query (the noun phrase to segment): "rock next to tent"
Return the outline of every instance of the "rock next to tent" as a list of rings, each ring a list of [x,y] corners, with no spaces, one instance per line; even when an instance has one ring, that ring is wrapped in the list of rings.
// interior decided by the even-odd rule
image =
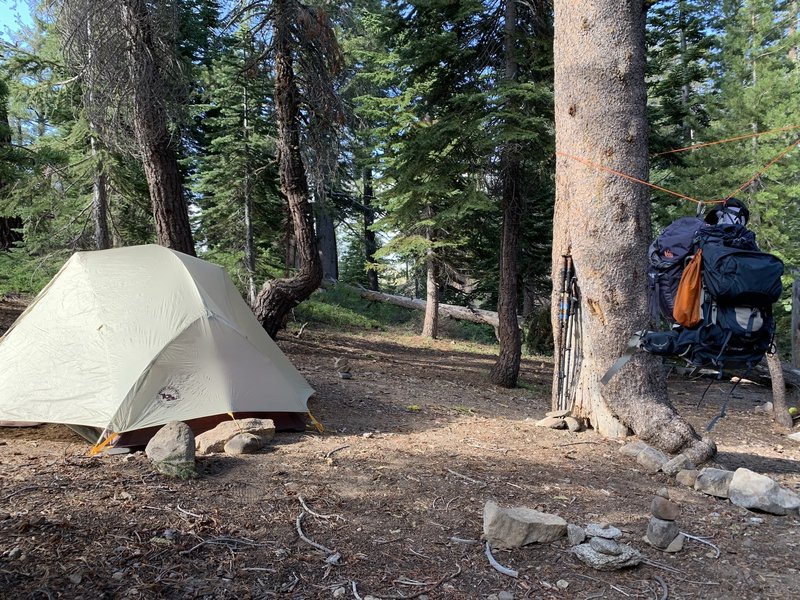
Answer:
[[[207,454],[223,451],[226,443],[238,434],[249,433],[262,438],[265,444],[273,438],[275,433],[275,426],[273,421],[269,419],[247,418],[239,420],[224,421],[212,429],[197,436],[195,441],[197,454]]]
[[[179,421],[172,421],[161,428],[151,439],[147,445],[145,451],[156,470],[164,474],[185,479],[197,477],[195,462],[195,437],[188,425]]]

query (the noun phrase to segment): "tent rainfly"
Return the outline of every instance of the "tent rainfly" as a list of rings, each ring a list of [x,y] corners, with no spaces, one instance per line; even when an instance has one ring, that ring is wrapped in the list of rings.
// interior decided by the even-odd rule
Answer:
[[[260,325],[223,268],[160,246],[148,245],[74,254],[0,340],[0,420],[60,423],[92,428],[106,436],[151,429],[175,420],[188,421],[196,430],[206,428],[230,415],[288,417],[296,423],[302,419],[313,390]]]

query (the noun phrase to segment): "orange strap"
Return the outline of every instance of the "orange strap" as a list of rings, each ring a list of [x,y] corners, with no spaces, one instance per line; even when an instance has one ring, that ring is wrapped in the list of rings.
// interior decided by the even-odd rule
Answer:
[[[687,151],[692,151],[701,148],[725,143],[758,137],[770,134],[795,130],[800,129],[800,125],[794,125],[766,131],[746,134],[741,135],[716,141],[697,144],[690,146],[666,151],[650,155],[653,158],[665,155]]]

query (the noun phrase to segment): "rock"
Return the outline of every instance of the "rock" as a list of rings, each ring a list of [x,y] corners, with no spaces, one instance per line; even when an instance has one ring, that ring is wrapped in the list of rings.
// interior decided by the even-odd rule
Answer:
[[[69,574],[68,578],[73,584],[77,585],[81,583],[82,579],[82,575],[79,573],[75,573],[70,575]]]
[[[649,447],[645,442],[641,441],[635,441],[630,443],[626,444],[620,448],[619,452],[624,455],[634,458],[636,458],[640,452]]]
[[[533,543],[542,543],[551,542],[562,537],[566,534],[567,524],[565,520],[555,515],[545,513],[522,507],[504,509],[500,507],[493,501],[488,500],[484,508],[484,537],[493,548],[510,548],[519,547]]]
[[[347,372],[338,372],[338,375],[340,379],[347,380],[352,379],[352,375],[349,371]]]
[[[616,556],[622,553],[619,543],[612,539],[597,537],[592,537],[589,542],[589,544],[593,550],[602,554],[606,554]]]
[[[658,449],[652,447],[648,447],[639,452],[636,458],[637,462],[643,467],[646,472],[651,474],[656,473],[667,463],[669,462],[669,457]]]
[[[570,546],[575,546],[584,542],[586,538],[586,533],[583,528],[572,524],[568,524],[567,529],[567,534],[568,542]]]
[[[549,428],[554,429],[562,429],[566,427],[565,419],[554,417],[546,417],[534,423],[536,426]]]
[[[115,571],[112,575],[112,579],[116,581],[121,581],[124,577],[124,572],[120,571]]]
[[[680,533],[670,544],[664,551],[668,553],[675,553],[679,552],[683,549],[685,538],[684,534]]]
[[[621,553],[617,555],[602,554],[593,549],[589,544],[581,544],[573,548],[573,550],[580,560],[597,570],[604,571],[611,571],[637,565],[641,560],[641,555],[637,550],[626,544],[619,545]]]
[[[617,540],[622,537],[622,531],[615,527],[605,524],[599,524],[589,523],[586,528],[586,535],[593,537],[598,537]]]
[[[243,433],[233,437],[224,444],[224,453],[231,455],[252,454],[264,447],[265,443],[264,439],[251,433]]]
[[[694,469],[694,465],[685,454],[678,454],[661,467],[661,471],[670,476],[674,476],[682,470]]]
[[[800,442],[800,432],[794,432],[796,433],[789,434],[787,437],[792,440],[798,442]]]
[[[9,559],[14,560],[18,558],[22,555],[22,551],[20,547],[18,545],[11,550],[10,550],[7,555]]]
[[[754,472],[744,468],[738,468],[730,481],[729,496],[732,503],[741,507],[777,515],[785,515],[797,512],[800,507],[800,497],[794,492],[781,486],[771,478]]]
[[[185,479],[196,477],[195,454],[195,437],[188,425],[179,421],[174,421],[166,424],[151,438],[146,447],[145,452],[156,470],[164,474]]]
[[[556,411],[550,411],[545,413],[545,416],[548,417],[562,418],[567,416],[570,414],[570,410],[558,410]]]
[[[571,432],[580,432],[583,428],[581,423],[578,419],[568,416],[564,418],[565,425],[566,423],[567,429]]]
[[[560,589],[564,590],[568,588],[570,584],[569,582],[563,579],[559,579],[556,583],[556,587]]]
[[[346,593],[346,589],[344,587],[340,587],[335,590],[334,589],[333,596],[335,598],[339,598],[344,597]]]
[[[694,485],[695,490],[714,496],[721,498],[728,498],[730,482],[733,477],[733,472],[721,469],[711,468],[704,468],[699,472]]]
[[[502,591],[497,594],[497,596],[498,600],[514,600],[514,595],[512,592],[506,591]]]
[[[686,469],[678,472],[676,476],[676,481],[680,484],[689,487],[694,487],[696,481],[698,476],[698,471],[694,469]]]
[[[659,488],[656,492],[655,495],[668,500],[670,499],[670,493],[668,488],[666,487],[661,487],[663,488]]]
[[[752,410],[757,413],[772,413],[774,409],[773,402],[767,402],[762,405],[758,405]]]
[[[196,440],[196,448],[198,453],[205,454],[223,451],[225,444],[234,436],[244,433],[251,433],[260,437],[266,442],[274,437],[275,429],[274,422],[269,419],[247,418],[238,420],[223,421],[212,429],[197,436]]]
[[[656,517],[651,517],[647,530],[647,540],[655,547],[661,549],[667,548],[678,535],[680,533],[678,525],[673,521],[662,520]]]
[[[680,506],[674,502],[660,496],[655,496],[651,504],[651,515],[659,519],[669,521],[676,521],[680,513]]]

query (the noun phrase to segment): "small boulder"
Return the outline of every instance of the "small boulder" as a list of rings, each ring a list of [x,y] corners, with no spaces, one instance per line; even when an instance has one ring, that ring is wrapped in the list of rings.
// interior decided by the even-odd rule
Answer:
[[[196,477],[195,454],[195,439],[193,433],[187,424],[179,421],[174,421],[166,424],[151,438],[146,447],[145,452],[156,470],[164,474],[185,479]]]
[[[533,543],[542,543],[551,542],[565,536],[567,529],[567,524],[565,520],[555,515],[544,513],[524,507],[517,507],[505,509],[498,506],[495,502],[490,500],[486,502],[484,509],[484,537],[493,548],[514,548]]]
[[[619,451],[622,454],[629,457],[636,458],[640,452],[649,447],[645,442],[641,441],[636,441],[629,443],[622,446]]]
[[[590,547],[599,553],[616,556],[619,555],[623,552],[620,545],[616,540],[598,537],[592,537],[589,542]]]
[[[688,459],[685,454],[678,454],[662,466],[661,470],[668,476],[675,476],[678,472],[695,468],[694,464]]]
[[[665,550],[680,533],[678,525],[675,521],[669,521],[660,519],[652,516],[648,524],[646,537],[647,541],[657,548]]]
[[[214,428],[199,435],[195,439],[197,453],[206,454],[223,451],[225,444],[234,436],[244,433],[250,433],[260,437],[266,442],[272,439],[275,433],[274,422],[269,419],[248,418],[239,420],[223,421]]]
[[[654,474],[661,470],[664,465],[669,462],[669,457],[658,449],[649,446],[642,450],[636,457],[638,464],[642,466],[647,473]]]
[[[787,438],[797,442],[800,442],[800,431],[788,435]]]
[[[756,473],[745,468],[738,468],[730,480],[729,497],[732,503],[741,507],[777,515],[785,515],[797,512],[800,507],[800,497],[794,492],[781,486],[775,481],[769,477]]]
[[[578,432],[582,431],[583,427],[581,421],[575,418],[570,416],[564,417],[564,421],[567,427],[570,432]]]
[[[721,498],[729,498],[729,489],[730,483],[733,477],[733,472],[721,469],[711,468],[704,468],[699,472],[694,485],[695,490],[699,491],[705,494]]]
[[[583,528],[572,524],[568,524],[567,529],[567,536],[568,542],[570,546],[575,546],[584,542],[586,538],[586,533]]]
[[[617,540],[622,537],[622,531],[619,529],[606,523],[602,524],[591,523],[586,526],[586,535],[593,537],[598,537]]]
[[[664,552],[671,553],[675,553],[680,552],[683,548],[685,540],[686,539],[684,534],[680,533],[670,544],[667,548],[664,549]]]
[[[557,410],[555,411],[550,411],[545,413],[545,416],[548,417],[562,418],[567,416],[570,414],[570,410]]]
[[[566,424],[563,418],[557,417],[546,417],[534,423],[536,426],[549,428],[554,429],[562,429],[566,428]]]
[[[580,560],[597,570],[604,571],[613,571],[628,567],[634,566],[640,563],[642,558],[640,553],[632,547],[626,544],[619,544],[620,554],[614,555],[601,553],[592,548],[589,543],[576,546],[573,550]]]
[[[676,481],[680,484],[689,487],[694,487],[696,481],[698,476],[698,471],[694,469],[686,469],[678,472],[676,476]]]
[[[224,453],[231,455],[252,454],[264,447],[265,443],[262,437],[249,433],[243,433],[235,436],[226,442],[224,446]]]
[[[653,499],[651,506],[651,514],[656,518],[668,521],[676,521],[680,513],[680,506],[674,502],[657,495]]]

